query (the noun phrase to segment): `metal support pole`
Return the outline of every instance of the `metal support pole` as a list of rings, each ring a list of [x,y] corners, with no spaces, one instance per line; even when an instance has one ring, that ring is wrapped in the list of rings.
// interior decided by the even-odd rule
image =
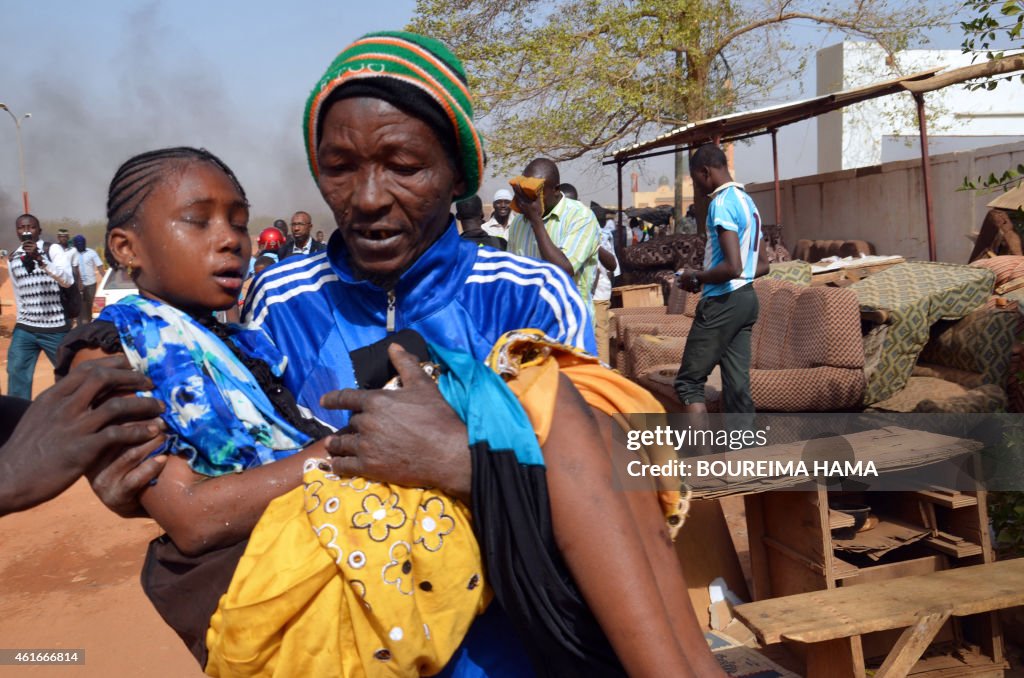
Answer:
[[[625,246],[625,242],[623,226],[623,185],[622,176],[623,162],[616,163],[617,177],[617,206],[618,208],[616,233],[615,237],[616,255],[621,256],[621,251]]]
[[[775,216],[775,225],[778,226],[782,221],[781,193],[779,171],[777,144],[777,129],[771,129],[772,150],[774,173]]]
[[[919,124],[921,155],[927,227],[929,261],[937,261],[934,226],[933,203],[931,191],[931,176],[926,117],[923,93],[913,93],[917,106],[917,112]]]
[[[21,122],[31,117],[31,113],[26,113],[19,119],[10,109],[6,104],[0,103],[0,109],[5,110],[11,117],[16,127],[16,137],[19,155],[19,167],[23,201],[23,209],[26,214],[30,212],[29,196],[27,189],[24,164],[24,157],[21,133]]]

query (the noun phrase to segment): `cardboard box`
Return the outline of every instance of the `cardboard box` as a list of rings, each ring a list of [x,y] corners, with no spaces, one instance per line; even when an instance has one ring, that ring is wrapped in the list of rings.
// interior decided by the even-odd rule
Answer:
[[[622,308],[664,306],[661,284],[653,283],[617,287],[612,289],[612,306]]]

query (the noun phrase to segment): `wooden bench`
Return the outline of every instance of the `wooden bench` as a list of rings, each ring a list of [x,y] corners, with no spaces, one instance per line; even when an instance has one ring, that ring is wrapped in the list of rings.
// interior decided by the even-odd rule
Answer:
[[[864,659],[861,651],[860,634],[906,628],[874,677],[889,678],[907,676],[947,619],[984,613],[1024,604],[1024,558],[1020,558],[865,584],[775,598],[741,605],[735,608],[735,614],[752,629],[762,644],[767,645],[787,640],[807,644],[807,677],[812,678],[823,676],[865,676]]]

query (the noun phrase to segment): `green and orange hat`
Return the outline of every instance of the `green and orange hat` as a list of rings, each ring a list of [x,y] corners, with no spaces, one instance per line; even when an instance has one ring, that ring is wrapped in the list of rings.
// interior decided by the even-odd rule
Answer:
[[[458,163],[466,183],[466,193],[455,197],[457,201],[473,196],[479,189],[486,159],[482,141],[473,122],[473,106],[462,64],[443,43],[435,39],[408,32],[389,31],[368,34],[352,43],[336,57],[310,94],[304,113],[303,130],[308,162],[314,179],[319,180],[319,169],[316,154],[325,102],[340,96],[372,96],[380,98],[422,119],[444,139],[453,139]]]

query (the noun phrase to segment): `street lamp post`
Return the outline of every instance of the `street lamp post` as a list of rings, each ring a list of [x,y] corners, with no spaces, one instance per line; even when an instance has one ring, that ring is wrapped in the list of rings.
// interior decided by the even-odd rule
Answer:
[[[26,184],[24,162],[24,156],[21,135],[21,123],[25,120],[31,118],[31,113],[26,113],[20,118],[13,113],[5,103],[0,103],[0,109],[4,110],[10,115],[16,126],[16,133],[19,156],[19,166],[21,182],[23,201],[24,213],[29,213],[29,197]]]

